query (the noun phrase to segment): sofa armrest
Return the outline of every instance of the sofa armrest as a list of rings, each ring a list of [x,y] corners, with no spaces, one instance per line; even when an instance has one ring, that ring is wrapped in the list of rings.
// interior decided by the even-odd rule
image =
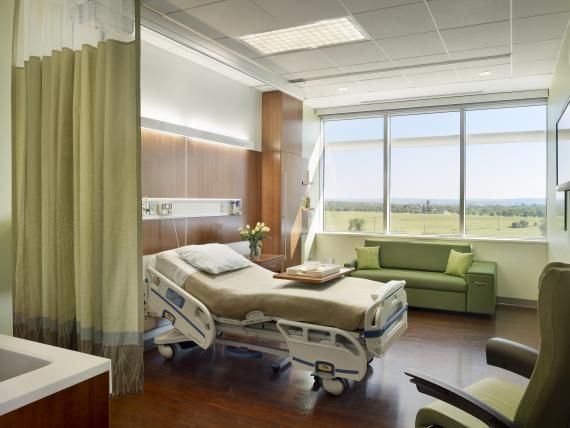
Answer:
[[[486,349],[486,354],[487,364],[504,369],[530,379],[538,356],[538,351],[532,348],[522,344],[501,338],[492,338],[487,342]]]
[[[416,385],[418,391],[425,394],[445,402],[473,416],[492,428],[514,428],[515,426],[513,422],[499,411],[484,402],[464,391],[443,381],[413,370],[406,370],[405,374],[411,377],[410,382]]]
[[[355,259],[351,261],[344,264],[344,267],[349,268],[357,268],[357,260]]]
[[[478,261],[474,261],[471,266],[467,271],[466,275],[488,275],[497,276],[497,266],[496,262]]]

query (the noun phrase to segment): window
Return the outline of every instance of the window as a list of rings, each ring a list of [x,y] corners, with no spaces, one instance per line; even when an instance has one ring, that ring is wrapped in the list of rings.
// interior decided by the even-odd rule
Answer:
[[[545,237],[546,209],[545,203],[546,181],[546,106],[533,106],[466,111],[466,234],[472,236],[530,238]]]
[[[383,233],[383,218],[384,122],[383,117],[368,118],[324,121],[324,143],[325,147],[324,166],[324,228],[328,231]]]
[[[446,112],[442,113],[421,114],[391,117],[391,169],[391,232],[397,234],[401,233],[419,235],[460,235],[459,205],[460,199],[460,112]]]
[[[435,111],[379,113],[372,117],[323,120],[324,162],[323,190],[325,231],[376,233],[435,236],[480,237],[521,239],[543,239],[546,235],[546,104],[533,103],[504,104],[481,107],[454,107],[447,111]],[[554,214],[561,229],[564,218],[558,208]],[[565,203],[561,198],[556,202],[562,209]]]

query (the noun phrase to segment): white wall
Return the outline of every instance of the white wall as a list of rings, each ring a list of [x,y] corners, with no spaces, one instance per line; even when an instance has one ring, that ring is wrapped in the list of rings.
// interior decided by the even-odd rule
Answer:
[[[564,107],[570,99],[570,31],[567,27],[566,35],[564,39],[549,92],[548,115],[548,150],[547,154],[548,164],[547,191],[548,197],[547,202],[548,220],[547,218],[549,250],[549,260],[554,261],[570,262],[570,231],[563,231],[563,217],[556,207],[556,201],[557,193],[555,189],[556,185],[556,123],[561,114]],[[559,192],[558,197],[563,196]]]
[[[141,48],[141,116],[233,137],[252,142],[251,148],[261,151],[261,93],[253,88],[217,73],[205,67],[143,41]]]
[[[12,29],[14,5],[14,0],[3,0],[0,4],[0,334],[12,334],[12,287],[13,281],[12,258],[11,196],[11,73]]]
[[[306,195],[311,198],[311,207],[315,210],[303,214],[309,217],[308,219],[309,227],[303,241],[302,259],[306,259],[314,246],[314,241],[316,234],[320,229],[320,220],[322,217],[321,205],[319,200],[320,196],[320,183],[321,155],[322,150],[321,141],[321,122],[314,109],[304,105],[303,108],[303,125],[302,129],[303,147],[302,153],[304,158],[308,160],[309,179],[311,184],[306,187]]]
[[[538,278],[542,269],[548,260],[547,244],[543,242],[529,242],[519,243],[515,242],[481,241],[470,241],[466,239],[461,242],[470,242],[473,246],[476,260],[489,261],[495,261],[498,265],[498,297],[531,300],[537,300]],[[322,233],[317,235],[313,256],[318,260],[328,257],[334,257],[336,263],[344,263],[355,259],[355,247],[364,245],[365,235],[345,235]],[[398,239],[393,236],[389,239]]]

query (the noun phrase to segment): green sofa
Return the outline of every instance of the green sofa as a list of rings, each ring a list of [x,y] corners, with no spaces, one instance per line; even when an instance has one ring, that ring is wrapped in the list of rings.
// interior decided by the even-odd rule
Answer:
[[[380,246],[380,269],[358,269],[356,261],[345,264],[356,269],[350,276],[384,282],[391,280],[405,280],[408,303],[411,307],[416,307],[494,315],[495,311],[497,280],[497,267],[495,262],[474,261],[465,278],[444,274],[451,249],[460,252],[472,252],[471,244],[464,243],[377,239],[365,239],[365,246]]]

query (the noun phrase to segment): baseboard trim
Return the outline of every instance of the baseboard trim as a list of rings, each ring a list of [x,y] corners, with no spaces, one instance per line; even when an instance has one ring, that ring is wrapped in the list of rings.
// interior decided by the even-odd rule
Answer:
[[[532,308],[536,309],[537,307],[537,300],[523,299],[503,297],[497,297],[497,304],[500,305],[505,305]]]

